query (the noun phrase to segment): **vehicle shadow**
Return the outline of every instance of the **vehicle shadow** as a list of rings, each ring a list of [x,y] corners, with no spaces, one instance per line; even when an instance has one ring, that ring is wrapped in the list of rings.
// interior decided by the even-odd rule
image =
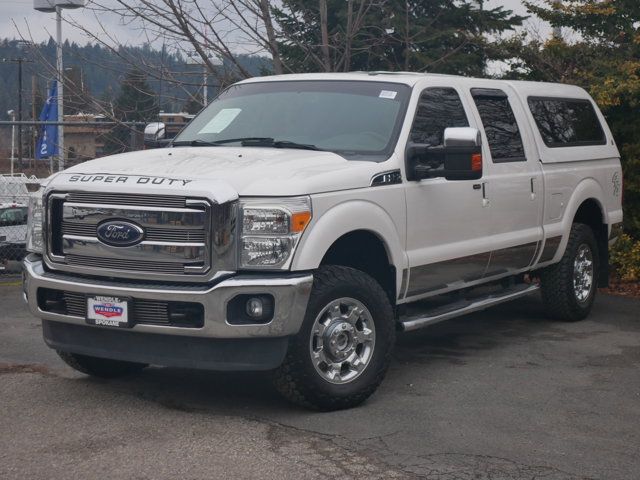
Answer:
[[[501,349],[516,342],[526,342],[536,339],[570,340],[575,334],[558,324],[545,319],[544,312],[540,301],[534,297],[437,324],[420,331],[399,334],[389,374],[385,382],[397,385],[411,382],[414,376],[427,377],[441,367],[443,362],[450,365],[465,365],[482,352]],[[99,388],[112,389],[155,403],[167,409],[189,412],[237,414],[267,414],[282,411],[307,411],[291,405],[281,398],[271,385],[270,372],[215,372],[157,367],[151,367],[138,374],[112,381],[84,378],[78,381],[89,382]],[[378,401],[386,403],[385,395],[393,395],[393,388],[383,388],[376,396]]]

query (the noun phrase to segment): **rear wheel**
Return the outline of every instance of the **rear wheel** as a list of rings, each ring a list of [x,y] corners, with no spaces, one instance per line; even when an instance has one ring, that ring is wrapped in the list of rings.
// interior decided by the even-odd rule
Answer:
[[[560,262],[545,269],[541,273],[542,296],[548,313],[554,318],[567,321],[575,321],[582,320],[589,314],[596,296],[599,270],[599,259],[597,243],[593,232],[589,226],[583,224],[575,223],[572,227],[565,252]]]
[[[115,378],[138,372],[145,368],[147,364],[108,359],[101,358],[60,351],[56,352],[65,363],[74,369],[84,374],[102,378]]]
[[[353,407],[363,402],[375,391],[386,373],[395,339],[395,327],[392,309],[387,296],[379,284],[367,274],[351,268],[339,266],[326,266],[319,269],[314,278],[314,285],[303,324],[299,333],[291,340],[288,353],[283,364],[275,373],[274,383],[278,391],[289,400],[305,407],[323,410],[335,410]]]

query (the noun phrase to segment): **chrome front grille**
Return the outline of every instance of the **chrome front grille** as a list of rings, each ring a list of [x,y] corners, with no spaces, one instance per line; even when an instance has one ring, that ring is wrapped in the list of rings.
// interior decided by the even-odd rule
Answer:
[[[163,207],[182,208],[186,206],[187,198],[182,196],[156,195],[148,195],[125,194],[113,193],[91,192],[70,192],[67,197],[67,201],[72,202],[99,204],[109,204],[135,206],[150,206]]]
[[[151,241],[171,242],[192,243],[204,243],[206,238],[204,230],[200,229],[184,229],[156,228],[150,227],[145,230],[145,239]],[[91,224],[63,221],[62,226],[62,235],[88,236],[96,236],[96,225]]]
[[[204,320],[204,312],[202,304],[181,302],[170,302],[159,300],[133,298],[129,300],[129,319],[132,324],[142,324],[171,325],[184,327],[201,328]],[[74,292],[45,289],[40,289],[38,296],[39,307],[44,311],[77,317],[86,318],[87,312],[87,295]]]
[[[122,270],[179,275],[184,273],[184,269],[183,265],[166,262],[121,260],[111,258],[107,259],[103,258],[77,255],[68,255],[65,257],[68,265],[74,266],[87,267],[95,269],[110,270],[115,271]]]
[[[47,258],[53,268],[86,274],[128,278],[143,278],[180,281],[201,281],[211,279],[217,274],[231,271],[235,266],[235,223],[236,203],[217,205],[204,200],[160,195],[143,195],[87,192],[54,192],[47,197]],[[124,247],[109,245],[100,241],[96,230],[102,222],[120,220],[134,223],[144,230],[143,240],[136,245]]]

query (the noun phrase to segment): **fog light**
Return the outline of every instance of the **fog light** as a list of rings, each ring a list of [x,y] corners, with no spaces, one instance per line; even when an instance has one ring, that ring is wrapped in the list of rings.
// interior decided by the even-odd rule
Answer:
[[[227,323],[231,325],[254,325],[267,324],[273,319],[275,302],[273,295],[269,294],[261,294],[256,293],[252,294],[241,294],[236,296],[227,303]]]
[[[262,317],[264,308],[262,299],[254,297],[248,300],[246,304],[246,311],[247,315],[254,318],[258,318]]]

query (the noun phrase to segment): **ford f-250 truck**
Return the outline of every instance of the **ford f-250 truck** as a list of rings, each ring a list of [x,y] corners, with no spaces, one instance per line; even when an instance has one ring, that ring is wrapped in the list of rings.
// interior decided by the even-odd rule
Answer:
[[[599,285],[607,283],[608,247],[620,230],[622,181],[619,153],[602,114],[586,92],[574,86],[404,73],[309,74],[255,78],[230,86],[165,148],[115,155],[84,163],[53,176],[31,203],[30,254],[25,261],[24,293],[33,314],[41,318],[45,341],[72,367],[87,374],[110,377],[139,370],[150,364],[223,370],[272,370],[277,389],[293,402],[324,410],[352,407],[366,399],[380,384],[389,363],[397,329],[409,331],[539,291],[550,315],[563,320],[578,321],[589,314]]]

